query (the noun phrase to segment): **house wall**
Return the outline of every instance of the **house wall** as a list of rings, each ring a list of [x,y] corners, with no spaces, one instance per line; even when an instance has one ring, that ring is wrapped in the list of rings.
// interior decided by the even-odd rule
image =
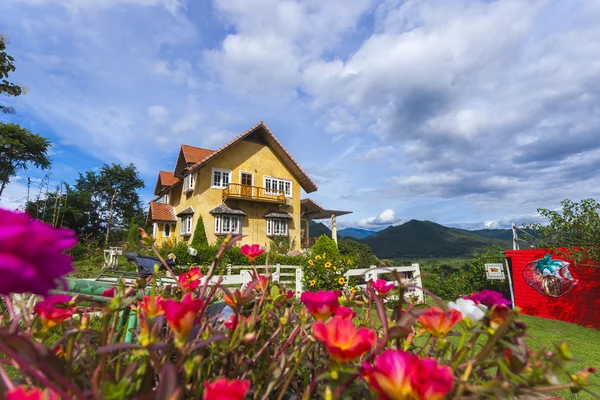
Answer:
[[[193,193],[183,194],[181,184],[173,188],[170,203],[174,206],[176,214],[189,207],[194,209],[192,230],[194,230],[201,214],[203,220],[207,237],[209,244],[215,244],[218,238],[214,233],[214,217],[208,211],[222,203],[222,189],[210,188],[213,168],[232,170],[231,183],[240,183],[240,171],[253,173],[253,186],[264,187],[264,178],[268,176],[292,181],[292,198],[288,199],[289,205],[280,207],[294,217],[288,223],[288,233],[291,239],[295,241],[295,248],[299,250],[301,245],[300,230],[300,201],[301,187],[297,180],[276,155],[268,145],[245,140],[237,143],[213,159],[206,165],[195,171],[195,187]],[[242,218],[242,232],[243,238],[240,244],[259,244],[265,246],[269,245],[271,239],[266,236],[266,220],[264,216],[267,212],[280,208],[278,204],[266,203],[244,200],[228,200],[227,205],[240,207],[248,215]],[[172,236],[178,240],[191,241],[191,236],[180,236],[180,222],[179,218]]]

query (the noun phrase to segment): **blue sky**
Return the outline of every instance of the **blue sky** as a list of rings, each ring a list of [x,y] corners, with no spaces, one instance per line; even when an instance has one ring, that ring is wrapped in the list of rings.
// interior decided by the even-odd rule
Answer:
[[[107,162],[134,163],[147,183],[143,198],[149,201],[158,169],[172,169],[180,143],[215,149],[262,119],[319,185],[319,191],[310,196],[326,207],[355,211],[338,224],[376,229],[415,218],[470,228],[507,226],[511,223],[536,220],[536,207],[555,208],[563,198],[598,197],[600,190],[600,45],[600,2],[589,1],[364,0],[211,0],[3,0],[0,4],[0,31],[10,37],[9,52],[18,60],[13,80],[27,87],[27,94],[16,99],[0,98],[17,109],[16,115],[0,115],[2,122],[16,122],[52,140],[52,183],[75,180],[78,172],[96,168]],[[44,173],[32,170],[12,181],[0,203],[7,207],[17,207],[26,196],[26,176],[39,179]]]

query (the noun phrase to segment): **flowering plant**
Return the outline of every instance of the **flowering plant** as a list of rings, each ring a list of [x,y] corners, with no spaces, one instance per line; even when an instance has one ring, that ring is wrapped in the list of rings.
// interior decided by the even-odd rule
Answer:
[[[526,343],[527,327],[518,320],[519,314],[493,294],[487,293],[457,300],[449,308],[435,297],[436,307],[405,303],[403,294],[410,289],[397,273],[392,272],[399,295],[397,301],[387,303],[391,310],[386,309],[381,297],[371,285],[367,287],[361,307],[350,297],[336,290],[306,293],[297,300],[269,274],[259,276],[253,261],[254,281],[234,291],[211,279],[223,253],[241,238],[229,235],[223,242],[218,254],[204,276],[194,271],[169,285],[159,286],[155,275],[127,288],[120,284],[107,296],[77,293],[56,293],[42,300],[33,295],[16,297],[11,293],[37,292],[39,282],[4,282],[2,300],[8,314],[0,316],[0,399],[157,399],[161,400],[194,399],[345,399],[349,398],[382,399],[502,398],[566,388],[576,391],[587,390],[587,379],[593,368],[569,374],[567,383],[558,380],[571,358],[568,347],[561,343],[553,350],[530,351]],[[62,257],[53,257],[58,264],[41,259],[30,259],[33,269],[45,267],[47,276],[58,274],[59,281],[43,284],[56,289],[64,270]],[[18,256],[19,246],[0,247],[0,269],[11,267],[6,261]],[[11,234],[20,230],[0,226],[0,236],[12,240]],[[143,240],[153,247],[153,239],[144,233]],[[258,253],[248,248],[247,256],[252,260]],[[49,246],[49,254],[65,247]],[[339,297],[346,298],[342,307],[339,303]],[[23,218],[17,223],[31,223]],[[62,240],[62,232],[54,240]]]

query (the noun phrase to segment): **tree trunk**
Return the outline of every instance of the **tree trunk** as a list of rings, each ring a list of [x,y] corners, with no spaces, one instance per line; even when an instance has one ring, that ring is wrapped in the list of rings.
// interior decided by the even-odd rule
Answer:
[[[2,194],[7,182],[5,181],[4,180],[0,186],[0,199],[2,195]]]
[[[114,201],[117,195],[119,189],[115,189],[114,193],[111,199],[109,209],[109,213],[106,228],[105,247],[108,247],[109,234],[110,230],[110,226],[112,221],[113,215],[113,209]]]

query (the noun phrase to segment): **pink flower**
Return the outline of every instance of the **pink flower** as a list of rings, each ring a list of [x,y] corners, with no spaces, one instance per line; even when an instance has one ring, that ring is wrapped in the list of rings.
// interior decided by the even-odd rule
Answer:
[[[201,283],[201,279],[203,275],[200,268],[194,267],[189,269],[189,271],[178,276],[178,281],[180,286],[185,293],[191,292],[197,289]]]
[[[419,322],[424,326],[422,327],[436,337],[443,337],[447,335],[454,325],[462,320],[462,313],[456,310],[452,309],[445,311],[437,307],[431,307],[424,312],[417,320]]]
[[[116,288],[117,287],[112,287],[114,288],[106,289],[101,295],[101,296],[106,297],[111,297],[111,298],[115,296]]]
[[[316,339],[324,344],[330,356],[335,360],[343,363],[351,361],[371,350],[375,344],[377,337],[375,332],[366,328],[357,329],[350,320],[337,316],[330,320],[327,324],[321,321],[317,321],[313,326],[313,334]]]
[[[338,316],[344,319],[347,319],[352,320],[357,314],[352,308],[341,306],[335,312],[335,316]]]
[[[34,311],[39,316],[43,326],[46,329],[50,329],[61,324],[72,316],[76,309],[75,307],[69,308],[60,308],[55,305],[67,303],[71,300],[71,297],[67,295],[58,294],[47,297],[46,299],[35,304]]]
[[[48,389],[44,390],[37,388],[30,389],[26,387],[22,386],[18,386],[13,389],[6,394],[6,400],[59,400],[59,396],[54,392]]]
[[[286,294],[286,299],[288,300],[292,298],[295,294],[296,293],[292,290],[288,290]]]
[[[261,248],[259,244],[255,244],[251,245],[245,245],[241,247],[241,251],[243,255],[244,255],[251,261],[252,261],[259,257],[265,250]]]
[[[485,289],[480,292],[473,293],[465,298],[473,301],[477,304],[482,304],[490,308],[496,305],[502,305],[509,306],[512,304],[509,300],[505,299],[502,293],[491,290]]]
[[[250,386],[250,381],[237,379],[229,380],[223,376],[210,382],[204,382],[205,389],[203,395],[203,400],[242,400],[246,395]]]
[[[388,292],[394,288],[394,283],[388,283],[387,281],[383,280],[376,280],[370,282],[373,287],[381,297],[386,296]]]
[[[157,317],[155,316],[164,314],[163,305],[164,299],[160,296],[155,296],[153,304],[151,296],[143,296],[142,301],[139,301],[138,304],[139,307],[144,313],[147,317],[152,318]]]
[[[236,329],[240,322],[244,323],[249,319],[245,317],[241,315],[240,314],[239,320],[236,314],[232,314],[230,318],[224,323],[224,326],[233,331],[234,330]]]
[[[379,400],[402,399],[439,400],[445,397],[453,388],[453,375],[449,367],[439,365],[436,360],[428,358],[420,360],[417,356],[401,350],[393,350],[389,349],[376,357],[373,365],[364,362],[362,374],[370,387],[377,392]]]
[[[199,311],[202,306],[202,300],[198,299],[194,300],[191,293],[185,296],[181,302],[169,299],[162,302],[162,306],[167,322],[175,334],[177,344],[181,345],[185,342],[191,331]]]
[[[259,274],[258,279],[255,279],[246,286],[249,287],[253,286],[253,289],[261,291],[262,290],[268,287],[268,279],[264,276]]]
[[[323,321],[330,317],[340,307],[338,297],[338,293],[335,291],[322,291],[322,290],[315,293],[311,292],[303,292],[301,296],[301,300],[308,309],[311,314],[317,319]]]
[[[74,232],[63,228],[56,228],[31,218],[28,214],[0,209],[0,277],[0,294],[21,293],[29,292],[46,296],[49,291],[57,287],[57,281],[73,270],[72,265],[72,258],[63,253],[75,245],[77,241]]]

